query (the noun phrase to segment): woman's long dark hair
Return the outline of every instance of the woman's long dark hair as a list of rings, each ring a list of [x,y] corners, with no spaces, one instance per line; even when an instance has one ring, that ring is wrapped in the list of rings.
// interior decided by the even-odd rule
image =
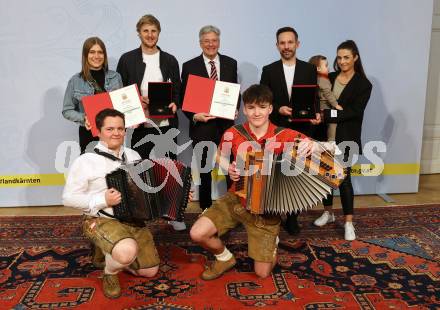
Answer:
[[[90,66],[88,62],[88,55],[91,48],[96,44],[100,46],[103,51],[104,55],[104,59],[103,68],[105,72],[108,71],[108,61],[106,49],[104,42],[99,38],[97,37],[91,37],[87,39],[86,39],[83,45],[82,54],[82,69],[80,73],[80,76],[86,81],[91,81],[92,79],[90,71]]]
[[[365,77],[366,77],[365,71],[364,71],[362,63],[360,54],[358,48],[356,44],[353,40],[347,40],[343,42],[337,47],[337,51],[342,49],[346,49],[351,51],[354,57],[356,56],[358,57],[354,65],[354,71],[358,73]],[[340,72],[340,68],[338,66],[337,61],[337,57],[336,57],[333,64],[334,70],[339,73]]]

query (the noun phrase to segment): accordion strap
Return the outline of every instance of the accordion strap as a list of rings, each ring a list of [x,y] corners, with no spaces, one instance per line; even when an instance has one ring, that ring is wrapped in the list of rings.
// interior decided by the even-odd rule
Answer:
[[[126,157],[124,152],[122,155],[122,159],[119,158],[109,153],[102,151],[97,148],[94,148],[94,152],[99,155],[103,156],[114,161],[119,161],[123,163],[127,162],[126,161]]]
[[[249,141],[256,141],[249,133],[246,129],[242,124],[238,124],[238,125],[233,126],[239,133]],[[276,136],[284,130],[286,128],[278,126],[280,127],[276,127],[274,131],[275,133],[274,137]]]
[[[114,219],[116,219],[116,217],[103,210],[99,210],[98,213]]]

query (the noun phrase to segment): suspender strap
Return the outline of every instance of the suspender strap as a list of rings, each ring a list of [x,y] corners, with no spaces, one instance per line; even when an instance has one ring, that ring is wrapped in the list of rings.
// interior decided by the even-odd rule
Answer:
[[[255,140],[247,131],[242,124],[238,124],[238,125],[233,126],[241,135],[249,141],[255,141]]]
[[[280,127],[280,126],[276,128],[275,131],[275,135],[277,135],[282,132],[285,128],[284,127]]]

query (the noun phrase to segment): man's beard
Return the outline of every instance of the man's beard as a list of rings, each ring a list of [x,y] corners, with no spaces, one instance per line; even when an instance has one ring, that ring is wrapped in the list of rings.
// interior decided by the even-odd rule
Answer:
[[[288,53],[284,53],[287,51],[283,51],[280,53],[282,58],[285,60],[289,60],[293,58],[294,57],[296,53],[291,50],[288,50]]]

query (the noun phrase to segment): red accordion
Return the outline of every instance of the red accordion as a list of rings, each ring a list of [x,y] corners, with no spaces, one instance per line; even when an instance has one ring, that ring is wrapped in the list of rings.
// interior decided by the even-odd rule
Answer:
[[[134,224],[138,226],[144,226],[146,221],[158,218],[164,218],[170,220],[182,220],[188,201],[191,184],[191,169],[179,161],[166,158],[138,161],[131,163],[122,165],[116,170],[106,175],[106,180],[108,188],[114,188],[120,192],[122,197],[121,203],[113,207],[114,217],[123,222]]]

